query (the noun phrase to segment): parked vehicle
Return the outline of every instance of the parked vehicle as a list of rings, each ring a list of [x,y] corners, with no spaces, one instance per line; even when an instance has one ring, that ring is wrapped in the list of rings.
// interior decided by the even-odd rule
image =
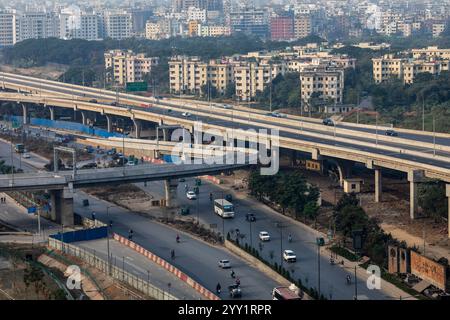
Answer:
[[[300,300],[302,299],[301,294],[297,291],[292,290],[288,287],[283,287],[279,286],[281,287],[275,287],[272,291],[272,299],[275,300]]]
[[[26,152],[24,152],[22,156],[22,157],[26,159],[30,158],[30,154]]]

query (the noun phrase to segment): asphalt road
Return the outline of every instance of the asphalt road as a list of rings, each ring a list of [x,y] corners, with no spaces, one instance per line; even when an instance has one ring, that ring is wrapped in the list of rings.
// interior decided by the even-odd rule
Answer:
[[[317,233],[307,227],[293,224],[291,220],[273,211],[269,208],[252,200],[233,197],[236,215],[234,219],[223,219],[214,213],[212,203],[209,199],[209,193],[213,193],[214,198],[221,198],[229,192],[216,185],[203,182],[200,188],[199,200],[187,200],[185,193],[185,183],[191,190],[194,185],[193,179],[186,179],[186,182],[180,182],[178,188],[178,204],[190,206],[190,215],[195,219],[200,218],[200,222],[207,226],[213,224],[217,225],[217,231],[225,230],[225,234],[239,229],[242,238],[239,240],[246,242],[259,250],[263,257],[269,261],[280,263],[282,250],[291,249],[297,254],[297,263],[283,263],[295,278],[301,278],[303,283],[311,287],[318,288],[318,258],[316,241]],[[354,270],[349,268],[330,264],[328,255],[323,253],[320,259],[321,291],[328,299],[354,299],[355,286],[346,284],[346,275],[353,276]],[[369,290],[366,285],[367,277],[358,279],[357,284],[358,299],[395,299],[382,290]],[[164,195],[163,182],[148,182],[146,187],[139,183],[139,186],[156,197],[160,198]],[[270,242],[259,242],[259,231],[268,231],[271,237]],[[245,220],[245,213],[253,213],[256,217],[256,222],[250,223]],[[281,222],[284,227],[282,231],[283,237],[281,242],[280,229],[276,227],[276,222]],[[288,243],[288,234],[292,235],[293,241]]]
[[[107,208],[109,203],[92,198],[81,192],[76,192],[74,199],[76,212],[87,217],[91,217],[92,211],[96,211],[96,218],[104,222],[113,221],[113,231],[127,237],[129,229],[133,230],[133,240],[139,244],[172,263],[178,268],[209,289],[214,292],[217,284],[221,284],[223,292],[222,297],[227,299],[225,287],[233,283],[229,270],[223,270],[218,267],[218,260],[223,259],[230,259],[236,274],[240,277],[243,295],[242,299],[271,299],[271,290],[278,285],[275,281],[244,261],[231,254],[221,246],[212,246],[189,235],[181,233],[164,225],[154,222],[148,218],[115,206],[110,208],[107,217]],[[89,207],[83,207],[81,201],[88,197],[90,202]],[[175,259],[171,260],[170,251],[175,249]],[[180,234],[181,243],[176,243],[176,234]]]
[[[140,278],[163,290],[172,294],[180,299],[199,300],[204,300],[203,296],[185,283],[181,281],[175,276],[158,265],[130,248],[114,240],[110,239],[109,243],[110,251],[111,263]],[[77,242],[71,244],[82,248],[100,257],[106,261],[108,255],[106,238],[97,240]]]

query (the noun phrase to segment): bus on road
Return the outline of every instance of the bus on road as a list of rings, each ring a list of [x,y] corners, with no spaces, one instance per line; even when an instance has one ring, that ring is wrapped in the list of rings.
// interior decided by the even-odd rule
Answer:
[[[223,218],[233,218],[234,216],[234,207],[232,203],[224,199],[216,199],[214,202],[214,211],[215,213]]]
[[[302,296],[298,292],[298,288],[296,292],[288,287],[275,287],[272,292],[272,299],[275,300],[302,300]]]

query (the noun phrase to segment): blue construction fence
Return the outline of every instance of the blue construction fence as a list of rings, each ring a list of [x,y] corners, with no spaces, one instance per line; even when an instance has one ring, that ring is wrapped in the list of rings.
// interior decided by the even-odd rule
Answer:
[[[107,237],[107,229],[106,225],[101,227],[72,231],[50,235],[51,238],[61,241],[65,243],[69,243],[81,241],[86,241],[104,238]]]
[[[39,118],[30,118],[30,124],[33,125],[43,127],[59,129],[72,131],[76,131],[105,138],[114,137],[122,137],[122,134],[114,132],[109,132],[104,129],[92,126],[84,125],[79,123],[66,121],[54,120]],[[23,116],[4,116],[4,120],[13,122],[22,125],[23,123]]]

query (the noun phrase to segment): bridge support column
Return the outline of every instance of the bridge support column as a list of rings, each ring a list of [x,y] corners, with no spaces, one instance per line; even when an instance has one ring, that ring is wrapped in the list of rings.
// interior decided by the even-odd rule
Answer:
[[[55,119],[55,110],[53,106],[49,106],[50,116],[50,120],[54,121]]]
[[[23,125],[28,124],[29,120],[28,122],[28,105],[24,103],[20,104],[22,105],[23,115]]]
[[[88,120],[87,117],[86,113],[83,111],[81,111],[82,119],[82,123],[83,125],[87,125]]]
[[[336,161],[337,167],[339,174],[339,182],[341,187],[343,187],[344,181],[344,179],[349,178],[351,175],[351,171],[353,163],[351,161],[347,161],[343,160],[341,161]]]
[[[106,115],[107,125],[107,130],[108,132],[112,132],[112,119],[111,115],[107,115],[106,113],[105,117]]]
[[[139,139],[141,135],[142,123],[140,120],[134,119],[133,119],[135,135],[135,138]]]
[[[177,194],[178,180],[176,179],[169,179],[165,180],[165,189],[166,207],[169,208],[176,208],[177,206]]]
[[[422,170],[413,170],[409,172],[408,173],[408,180],[410,183],[410,218],[415,220],[418,216],[419,207],[418,204],[418,183],[423,181],[424,177],[424,171]]]
[[[375,171],[375,202],[377,203],[382,201],[382,173],[381,168],[376,168]]]
[[[448,199],[448,220],[447,218],[448,224],[448,238],[450,238],[450,184],[446,184],[446,195]]]
[[[62,225],[67,226],[74,226],[73,196],[73,191],[70,187],[66,187],[62,190],[53,190],[50,192],[51,196],[51,219]]]

